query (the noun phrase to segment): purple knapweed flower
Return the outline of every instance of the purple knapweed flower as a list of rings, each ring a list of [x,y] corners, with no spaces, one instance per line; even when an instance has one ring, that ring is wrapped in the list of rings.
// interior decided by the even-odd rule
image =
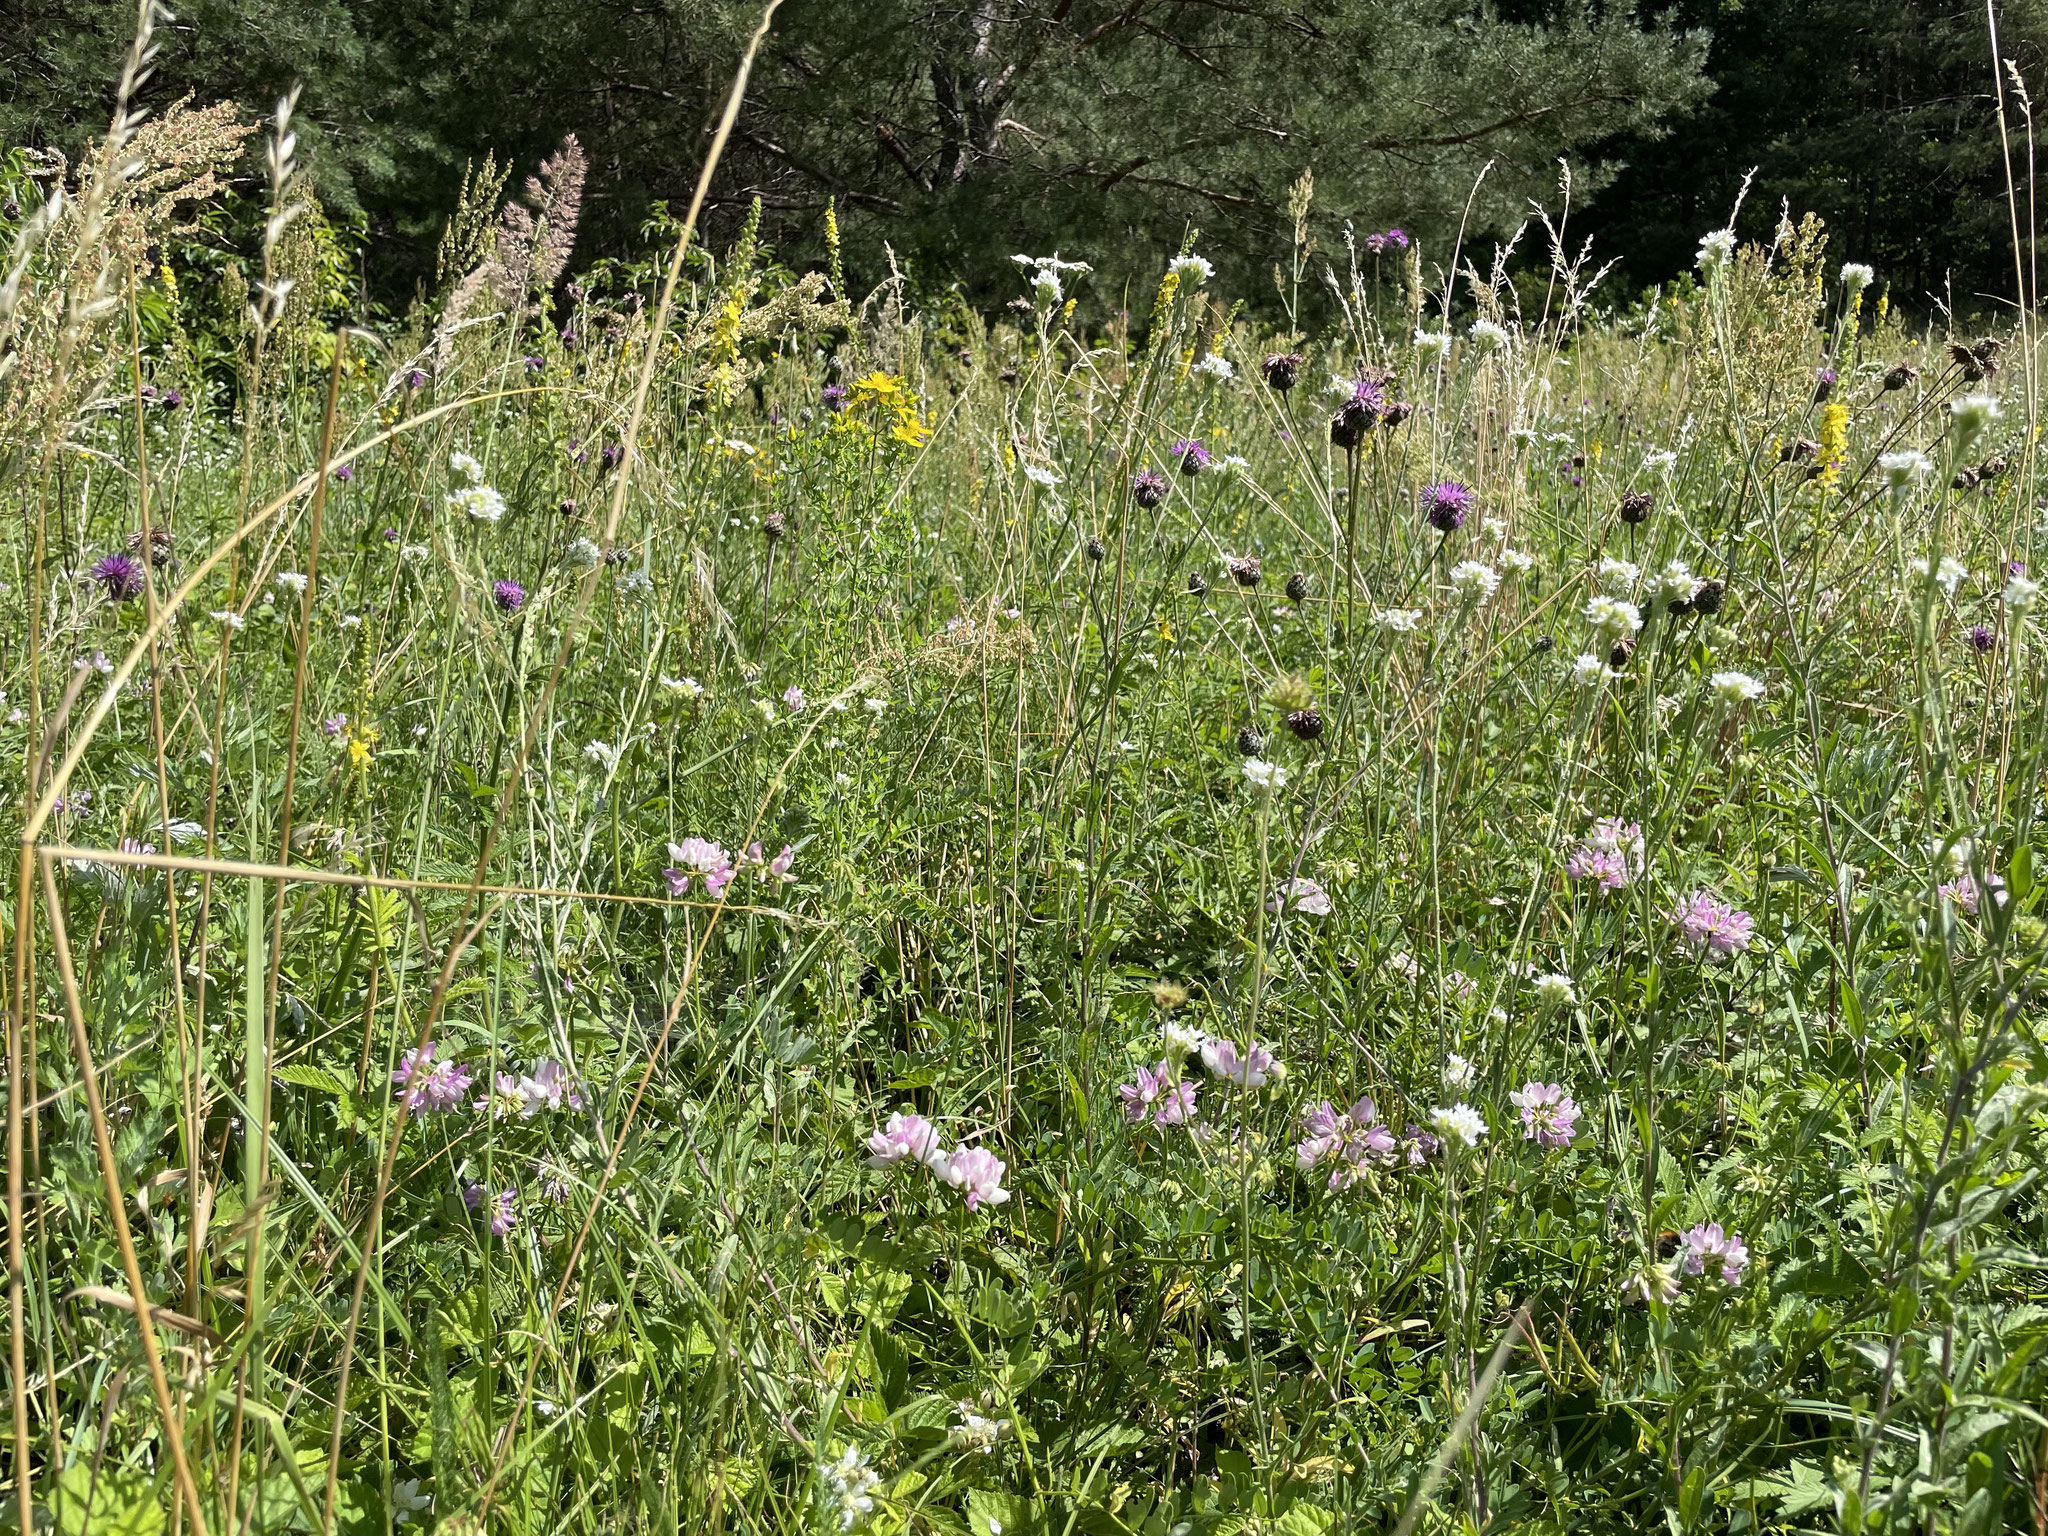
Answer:
[[[624,449],[622,444],[608,444],[601,451],[601,460],[604,469],[608,471],[616,469],[624,459]]]
[[[837,384],[827,384],[821,391],[821,403],[826,410],[835,413],[842,410],[848,398],[848,390],[844,386]]]
[[[352,463],[343,463],[332,469],[332,475],[335,480],[342,483],[347,483],[354,478],[354,469]]]
[[[1149,509],[1157,506],[1168,496],[1169,484],[1164,475],[1155,470],[1146,469],[1134,475],[1131,482],[1133,497],[1138,506]]]
[[[545,366],[545,359],[538,355],[529,354],[522,358],[522,363],[527,373],[532,374],[542,371]]]
[[[1213,455],[1198,439],[1184,438],[1175,440],[1169,450],[1169,455],[1178,460],[1184,474],[1194,475],[1210,467]]]
[[[1461,527],[1473,507],[1474,499],[1472,491],[1460,481],[1448,480],[1427,487],[1423,493],[1423,505],[1426,521],[1441,533],[1448,534]]]
[[[1979,624],[1971,628],[1966,634],[1967,643],[1979,654],[1988,654],[1996,648],[1996,633],[1987,626]]]
[[[110,599],[119,602],[129,602],[142,595],[145,587],[145,577],[143,568],[139,561],[124,553],[114,553],[101,558],[88,570],[89,579],[101,585]]]
[[[386,527],[383,531],[383,538],[388,543],[397,543],[401,537],[399,529],[395,527]]]
[[[492,589],[493,600],[499,609],[506,613],[516,613],[523,607],[527,594],[522,585],[510,580],[501,580],[494,583]]]
[[[425,372],[416,367],[407,371],[403,379],[404,386],[408,389],[417,389],[425,387],[429,381],[428,376]]]
[[[1530,1081],[1520,1090],[1509,1093],[1510,1102],[1519,1110],[1524,1139],[1533,1139],[1546,1149],[1568,1148],[1574,1141],[1579,1110],[1565,1086]]]
[[[1747,948],[1753,936],[1753,920],[1749,913],[1735,908],[1705,890],[1696,890],[1681,902],[1672,919],[1678,929],[1680,942],[1698,957],[1719,961]]]

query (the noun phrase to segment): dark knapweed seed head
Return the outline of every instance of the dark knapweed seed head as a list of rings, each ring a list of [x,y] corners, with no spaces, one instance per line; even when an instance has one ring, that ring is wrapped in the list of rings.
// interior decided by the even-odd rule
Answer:
[[[1284,590],[1289,600],[1296,602],[1304,601],[1308,597],[1310,589],[1309,579],[1304,573],[1296,572],[1287,577]]]
[[[527,596],[525,589],[515,581],[501,580],[494,583],[492,589],[493,600],[500,610],[507,613],[514,613],[522,608]]]
[[[1818,454],[1819,448],[1817,441],[1809,438],[1796,438],[1787,443],[1781,450],[1780,462],[1785,463],[1810,461]]]
[[[1996,635],[1991,629],[1983,625],[1976,625],[1969,630],[1966,637],[1970,646],[1980,655],[1988,654],[1996,647]]]
[[[1555,649],[1556,642],[1553,636],[1546,634],[1537,637],[1534,641],[1532,647],[1533,651],[1538,654],[1547,654]]]
[[[1149,509],[1158,506],[1167,496],[1170,487],[1164,475],[1155,470],[1144,470],[1134,475],[1131,483],[1133,498],[1138,506]]]
[[[771,544],[780,540],[786,532],[786,517],[784,513],[777,511],[769,513],[763,520],[762,532],[765,539]]]
[[[558,505],[559,512],[564,518],[574,517],[579,509],[579,503],[574,498],[565,498]]]
[[[1195,475],[1210,467],[1212,456],[1210,452],[1198,439],[1179,439],[1174,442],[1168,452],[1177,459],[1184,474]]]
[[[2004,455],[1995,455],[1983,462],[1978,468],[1979,480],[1988,481],[1998,478],[2006,470],[2008,461]]]
[[[1233,557],[1228,566],[1230,576],[1239,587],[1249,589],[1258,587],[1262,578],[1262,564],[1259,558],[1251,556]]]
[[[1984,364],[1971,349],[1958,342],[1951,342],[1947,348],[1947,354],[1952,363],[1961,370],[1963,378],[1969,382],[1978,382],[1985,376]]]
[[[1471,511],[1474,500],[1472,491],[1460,481],[1449,480],[1426,487],[1421,496],[1425,517],[1430,525],[1441,533],[1448,534],[1460,528]]]
[[[1717,578],[1703,582],[1695,593],[1692,601],[1694,610],[1702,615],[1710,617],[1718,614],[1723,606],[1726,589],[1725,583]]]
[[[120,602],[131,601],[142,594],[146,582],[142,564],[128,554],[116,553],[107,555],[95,563],[89,570],[89,578],[103,587],[110,599]]]
[[[1262,733],[1252,726],[1244,726],[1238,731],[1236,737],[1236,746],[1241,755],[1248,757],[1258,756],[1265,748],[1265,739]]]
[[[1313,741],[1320,738],[1324,731],[1324,721],[1320,712],[1312,708],[1292,711],[1285,717],[1288,728],[1301,741]]]
[[[1100,562],[1106,557],[1107,549],[1103,541],[1096,537],[1091,537],[1087,542],[1085,548],[1087,558],[1092,562]]]
[[[1414,407],[1411,402],[1397,400],[1388,403],[1381,409],[1380,424],[1390,430],[1401,425],[1413,415]]]
[[[604,551],[604,561],[608,566],[617,567],[622,567],[631,561],[631,551],[623,547],[615,547]]]
[[[1209,589],[1209,585],[1204,575],[1200,571],[1190,572],[1187,581],[1187,590],[1189,594],[1199,597],[1205,595]]]
[[[1285,392],[1291,389],[1297,381],[1303,360],[1299,353],[1269,353],[1262,362],[1262,373],[1269,386],[1277,391]]]
[[[1814,404],[1823,403],[1829,398],[1838,379],[1837,370],[1823,367],[1816,371],[1815,381]]]
[[[1626,524],[1639,525],[1647,520],[1654,504],[1654,497],[1647,491],[1630,491],[1622,497],[1619,508],[1620,519]]]
[[[1627,667],[1636,648],[1636,639],[1631,636],[1624,636],[1617,639],[1612,645],[1608,654],[1608,662],[1610,667],[1618,671]]]
[[[149,564],[153,567],[162,568],[171,562],[174,550],[174,536],[168,527],[153,526],[150,531],[149,546]],[[139,530],[129,534],[126,541],[128,550],[134,554],[140,554],[143,547],[143,536]]]
[[[1674,619],[1690,615],[1695,611],[1695,599],[1671,599],[1666,604],[1666,612]]]
[[[1883,386],[1886,391],[1896,391],[1906,388],[1918,378],[1918,370],[1910,365],[1900,364],[1889,370],[1883,377]]]
[[[1973,490],[1979,487],[1980,477],[1975,469],[1965,466],[1952,477],[1951,488],[1957,490]]]
[[[1995,369],[2001,359],[2004,343],[1995,337],[1987,337],[1978,341],[1972,350],[1975,358],[1989,370]]]
[[[624,454],[623,446],[618,444],[608,444],[601,450],[601,459],[603,467],[606,471],[615,470],[623,460]]]

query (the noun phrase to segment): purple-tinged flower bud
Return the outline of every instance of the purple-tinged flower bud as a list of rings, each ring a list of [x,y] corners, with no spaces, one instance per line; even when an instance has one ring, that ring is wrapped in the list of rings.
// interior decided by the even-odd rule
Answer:
[[[527,595],[525,589],[519,583],[509,580],[501,580],[494,583],[492,589],[493,600],[501,611],[508,613],[516,613],[523,607]]]
[[[1888,371],[1883,378],[1883,387],[1885,391],[1897,391],[1907,387],[1917,380],[1919,374],[1917,369],[1908,364],[1900,364]]]
[[[1259,558],[1252,556],[1231,558],[1228,568],[1230,576],[1239,587],[1247,589],[1257,588],[1262,578],[1262,564]]]
[[[1257,757],[1265,748],[1265,737],[1254,726],[1244,726],[1236,734],[1236,747],[1241,755],[1247,757]]]
[[[1290,731],[1301,741],[1313,741],[1321,737],[1324,731],[1324,721],[1320,712],[1312,708],[1290,712],[1285,718]]]
[[[1461,527],[1472,509],[1474,498],[1470,489],[1461,482],[1449,480],[1426,487],[1422,497],[1425,518],[1432,527],[1447,535]]]
[[[1309,579],[1305,573],[1296,572],[1289,576],[1285,585],[1285,593],[1288,599],[1298,603],[1307,599],[1310,589]]]
[[[1815,404],[1823,403],[1829,398],[1838,379],[1837,370],[1824,367],[1817,370],[1815,377],[1815,389],[1813,399]]]
[[[1149,509],[1157,506],[1167,497],[1169,486],[1166,477],[1156,470],[1143,470],[1134,476],[1131,483],[1134,501],[1141,507]]]
[[[1269,353],[1262,362],[1262,373],[1268,385],[1275,390],[1283,393],[1292,389],[1297,381],[1303,360],[1299,353]]]

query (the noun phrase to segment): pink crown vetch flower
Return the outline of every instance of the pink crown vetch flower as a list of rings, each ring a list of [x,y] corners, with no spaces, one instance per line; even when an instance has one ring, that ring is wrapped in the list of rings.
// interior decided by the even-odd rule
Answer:
[[[1576,1136],[1576,1121],[1580,1111],[1564,1085],[1530,1081],[1520,1090],[1509,1093],[1509,1099],[1520,1113],[1524,1139],[1533,1139],[1545,1148],[1558,1149],[1569,1147]]]
[[[1749,947],[1755,927],[1751,916],[1702,889],[1693,892],[1681,902],[1672,919],[1677,928],[1681,944],[1697,957],[1717,961],[1724,960]]]
[[[1009,1201],[1010,1191],[1001,1186],[1007,1165],[986,1148],[970,1147],[958,1150],[945,1160],[944,1167],[937,1170],[948,1184],[965,1192],[965,1202],[969,1211],[976,1211],[984,1204],[1000,1204]]]
[[[936,1128],[922,1116],[915,1113],[896,1112],[891,1115],[885,1127],[872,1133],[867,1140],[869,1166],[878,1168],[895,1166],[908,1161],[919,1163],[939,1173],[948,1159]]]

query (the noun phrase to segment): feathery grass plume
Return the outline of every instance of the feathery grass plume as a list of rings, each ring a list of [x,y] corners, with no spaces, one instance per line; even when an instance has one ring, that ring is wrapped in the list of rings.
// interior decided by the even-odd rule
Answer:
[[[525,201],[507,200],[500,214],[491,278],[501,304],[517,309],[532,295],[549,293],[565,270],[575,242],[588,161],[575,135],[568,134],[556,154],[542,161],[537,175],[526,178]]]

